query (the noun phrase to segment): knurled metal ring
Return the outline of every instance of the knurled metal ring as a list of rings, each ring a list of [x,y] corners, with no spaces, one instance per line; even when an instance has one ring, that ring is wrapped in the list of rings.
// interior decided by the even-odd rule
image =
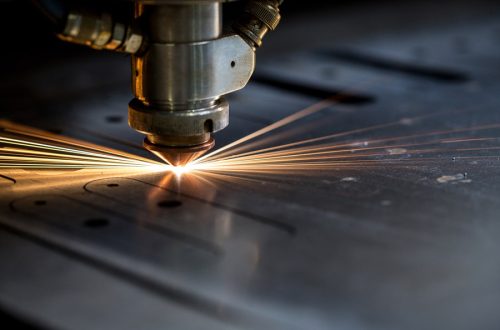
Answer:
[[[274,30],[280,22],[281,17],[277,8],[265,3],[261,2],[250,2],[248,6],[244,9],[250,14],[257,18],[265,24],[270,30]]]

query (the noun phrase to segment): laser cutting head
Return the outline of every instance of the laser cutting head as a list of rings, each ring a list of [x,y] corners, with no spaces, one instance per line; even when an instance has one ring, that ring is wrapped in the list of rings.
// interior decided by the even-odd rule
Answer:
[[[254,70],[255,62],[255,47],[260,46],[261,39],[269,28],[275,28],[279,20],[278,1],[270,0],[250,1],[244,17],[234,29],[238,32],[222,36],[222,20],[221,1],[194,1],[166,0],[162,1],[139,1],[136,12],[136,17],[142,24],[143,33],[147,36],[147,43],[142,50],[132,56],[134,100],[129,103],[129,125],[146,135],[145,147],[173,165],[184,165],[200,156],[214,146],[212,134],[226,127],[229,123],[229,106],[223,95],[239,90],[247,84]]]
[[[223,35],[222,4],[226,0],[135,0],[135,20],[130,27],[113,21],[110,15],[93,16],[71,13],[67,17],[65,29],[59,36],[63,40],[87,45],[97,49],[106,49],[132,53],[132,85],[135,98],[129,103],[129,126],[146,135],[145,144],[146,148],[173,165],[183,165],[199,156],[214,146],[212,134],[225,128],[229,123],[229,105],[223,96],[245,87],[253,72],[255,64],[255,49],[261,45],[264,34],[276,27],[280,19],[279,8],[281,0],[249,0],[242,15],[233,26],[232,32]]]

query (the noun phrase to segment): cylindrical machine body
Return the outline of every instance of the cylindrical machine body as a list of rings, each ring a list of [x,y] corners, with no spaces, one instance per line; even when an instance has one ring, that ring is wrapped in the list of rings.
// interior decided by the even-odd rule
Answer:
[[[217,2],[208,2],[200,4],[176,4],[156,6],[146,6],[142,5],[138,10],[140,15],[144,17],[148,35],[151,43],[186,43],[216,39],[220,37],[222,30],[221,3]]]
[[[132,56],[133,91],[136,99],[129,104],[129,121],[132,127],[146,134],[151,142],[172,146],[179,145],[185,146],[199,144],[208,141],[212,132],[222,129],[228,124],[228,105],[214,89],[217,85],[217,79],[222,79],[216,71],[215,59],[212,54],[211,42],[221,37],[222,29],[221,2],[206,2],[181,4],[177,2],[148,5],[138,4],[135,14],[142,23],[143,34],[147,37],[144,48]]]
[[[135,69],[134,88],[135,97],[147,104],[176,110],[193,108],[193,103],[213,103],[213,97],[204,93],[206,86],[212,82],[202,79],[211,65],[210,58],[199,52],[199,47],[192,47],[192,43],[198,43],[216,39],[220,37],[222,28],[221,11],[221,4],[217,2],[198,4],[188,4],[140,5],[138,9],[148,40],[147,47],[144,51],[132,56],[132,64]]]
[[[87,45],[93,48],[132,53],[132,87],[135,98],[129,103],[129,126],[146,135],[144,146],[172,164],[179,164],[187,161],[213,147],[214,141],[210,134],[225,128],[229,122],[229,106],[223,96],[243,88],[248,82],[255,68],[255,48],[260,46],[264,35],[275,28],[280,18],[278,7],[283,0],[252,0],[247,3],[244,14],[233,26],[233,32],[222,35],[222,3],[233,0],[135,0],[135,20],[126,25],[116,21],[108,14],[92,15],[81,12],[68,12],[64,29],[58,36],[65,41]]]

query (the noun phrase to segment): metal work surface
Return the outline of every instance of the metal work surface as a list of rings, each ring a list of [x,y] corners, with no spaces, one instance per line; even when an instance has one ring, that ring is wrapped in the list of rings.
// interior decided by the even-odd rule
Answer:
[[[216,136],[218,148],[335,94],[346,94],[325,109],[293,125],[302,139],[334,133],[349,132],[337,140],[365,146],[374,140],[392,136],[411,136],[473,127],[449,138],[489,138],[488,142],[464,142],[459,153],[433,150],[432,159],[406,165],[346,166],[305,175],[234,175],[227,179],[210,176],[173,178],[164,172],[116,173],[82,170],[55,171],[0,168],[0,310],[37,328],[72,329],[497,329],[500,323],[499,251],[500,217],[500,154],[494,148],[500,125],[500,34],[499,7],[492,6],[457,23],[450,20],[422,29],[390,30],[392,15],[373,14],[388,25],[386,32],[375,29],[369,34],[332,32],[337,25],[329,12],[306,15],[287,24],[271,38],[292,40],[300,26],[309,26],[311,35],[323,34],[322,41],[312,40],[292,52],[272,48],[257,58],[257,72],[248,87],[230,96],[230,126]],[[32,67],[20,64],[1,79],[0,114],[4,119],[147,157],[140,135],[126,125],[126,105],[130,99],[128,59],[89,52],[83,56]],[[389,155],[406,153],[405,147],[391,145],[383,150]],[[419,154],[407,154],[408,159],[419,159]],[[350,21],[356,21],[356,13],[348,13]],[[376,125],[377,129],[354,131]]]

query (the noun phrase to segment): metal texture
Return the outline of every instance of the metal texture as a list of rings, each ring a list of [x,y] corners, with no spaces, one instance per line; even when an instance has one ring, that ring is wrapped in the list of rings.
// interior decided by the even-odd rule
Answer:
[[[206,41],[219,38],[222,32],[222,18],[221,5],[216,2],[212,1],[199,5],[187,4],[148,6],[143,6],[138,9],[138,14],[152,43],[188,43],[200,41]]]
[[[149,2],[137,1],[134,26],[141,25],[141,32],[113,21],[111,16],[104,14],[97,16],[71,12],[67,15],[65,29],[58,35],[61,40],[82,44],[98,49],[121,50],[132,54],[132,74],[134,99],[129,105],[129,122],[131,127],[145,134],[150,143],[163,142],[162,148],[177,146],[192,146],[195,140],[204,146],[212,134],[228,126],[228,103],[219,99],[224,95],[243,88],[248,82],[255,68],[254,46],[261,46],[262,39],[269,29],[274,30],[280,19],[278,1],[249,1],[245,11],[246,15],[235,26],[238,34],[222,36],[222,9],[220,1],[159,1]]]
[[[497,329],[500,323],[499,304],[500,169],[497,150],[485,150],[480,159],[455,158],[438,151],[439,164],[426,163],[416,166],[368,168],[341,168],[310,176],[271,176],[236,182],[202,180],[192,185],[151,172],[139,176],[37,171],[0,169],[0,310],[41,328],[58,329],[403,329]],[[350,95],[298,127],[300,138],[399,122],[405,125],[357,133],[356,141],[455,129],[463,126],[500,123],[498,91],[500,87],[499,6],[491,1],[450,1],[433,2],[407,1],[394,4],[367,2],[364,8],[322,10],[288,21],[264,50],[255,80],[231,98],[231,126],[216,135],[220,147],[329,96],[348,90]],[[128,128],[122,107],[129,99],[128,60],[105,54],[73,57],[63,54],[58,65],[36,60],[55,57],[53,49],[38,49],[35,57],[9,56],[17,47],[9,47],[0,55],[8,65],[0,82],[0,113],[9,119],[141,155],[143,136]],[[315,122],[325,123],[322,128],[306,129]]]
[[[248,1],[245,10],[245,14],[233,24],[233,28],[253,47],[260,47],[262,44],[262,40],[269,30],[274,30],[278,25],[281,19],[279,7],[282,1],[268,0],[255,0],[253,1]]]
[[[129,105],[129,125],[143,134],[157,136],[160,142],[162,137],[169,136],[174,138],[171,144],[177,139],[184,139],[180,144],[182,145],[187,137],[204,135],[219,131],[228,125],[229,119],[229,106],[227,102],[224,98],[220,98],[213,104],[204,107],[198,106],[198,109],[186,109],[182,111],[177,111],[166,109],[151,108],[134,99]]]
[[[253,50],[237,35],[230,35],[208,42],[176,44],[171,43],[157,44],[150,44],[147,53],[139,56],[133,56],[133,66],[137,71],[134,80],[134,93],[137,99],[157,107],[175,110],[189,109],[188,105],[201,101],[211,100],[243,88],[249,80],[254,69],[255,63],[255,56]]]
[[[173,4],[183,5],[187,4],[207,4],[217,2],[222,3],[226,2],[239,1],[237,0],[138,0],[139,3],[147,5],[152,5]],[[133,0],[126,0],[129,1],[135,1]]]
[[[99,16],[75,12],[70,12],[67,17],[63,31],[57,36],[62,40],[73,43],[85,45],[99,50],[103,49],[130,53],[134,53],[138,51],[142,45],[143,39],[142,35],[137,31],[131,27],[118,22],[113,22],[112,17],[108,14],[102,14]]]
[[[161,147],[172,151],[174,146],[191,146],[196,142],[203,146],[210,140],[210,135],[226,127],[229,123],[228,116],[229,106],[222,96],[240,89],[246,85],[254,69],[255,57],[252,49],[237,35],[222,36],[222,19],[221,4],[216,1],[204,3],[140,5],[137,9],[137,19],[143,22],[145,32],[148,37],[148,42],[143,51],[132,56],[133,88],[135,98],[129,105],[129,122],[131,127],[145,134],[151,143],[162,141]]]

